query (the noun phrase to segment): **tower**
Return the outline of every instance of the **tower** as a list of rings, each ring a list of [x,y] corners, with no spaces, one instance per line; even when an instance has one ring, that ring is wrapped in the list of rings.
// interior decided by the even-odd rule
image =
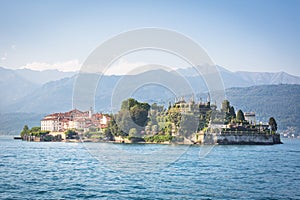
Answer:
[[[89,113],[89,118],[92,118],[93,111],[91,106],[90,108]]]

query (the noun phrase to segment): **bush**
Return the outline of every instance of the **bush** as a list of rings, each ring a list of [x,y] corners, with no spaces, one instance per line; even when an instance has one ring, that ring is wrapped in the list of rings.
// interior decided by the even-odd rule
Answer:
[[[150,142],[161,143],[166,141],[170,141],[174,138],[171,135],[167,134],[165,135],[159,134],[157,135],[151,136],[147,136],[144,138],[146,142]]]

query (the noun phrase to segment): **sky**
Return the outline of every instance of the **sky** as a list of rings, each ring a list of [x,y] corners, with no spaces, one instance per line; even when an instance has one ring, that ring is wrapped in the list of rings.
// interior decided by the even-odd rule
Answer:
[[[96,47],[108,39],[120,33],[140,28],[151,27],[173,30],[185,35],[192,39],[205,49],[212,60],[218,65],[222,66],[231,71],[278,72],[284,71],[300,77],[300,0],[294,0],[202,0],[192,1],[172,0],[150,1],[146,0],[138,1],[125,0],[121,1],[65,0],[45,0],[41,1],[35,0],[0,0],[0,66],[11,69],[28,68],[39,70],[50,69],[57,69],[63,71],[74,71],[79,69],[82,64]],[[144,60],[131,60],[122,59],[123,67],[138,63],[144,63]]]

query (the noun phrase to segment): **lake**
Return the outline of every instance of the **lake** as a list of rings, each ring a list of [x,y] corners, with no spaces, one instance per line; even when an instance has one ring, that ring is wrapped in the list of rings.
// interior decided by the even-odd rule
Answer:
[[[12,137],[0,137],[0,199],[300,199],[300,140],[283,140],[284,144],[268,146],[251,145],[239,146],[195,146],[173,145],[137,144],[88,143],[38,142],[26,142],[12,139]]]

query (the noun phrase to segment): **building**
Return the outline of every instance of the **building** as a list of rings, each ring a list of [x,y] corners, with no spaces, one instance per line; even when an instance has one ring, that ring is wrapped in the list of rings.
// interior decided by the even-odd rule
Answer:
[[[41,120],[41,130],[44,131],[49,131],[54,132],[59,130],[60,129],[59,126],[59,121],[58,119],[54,117],[46,116],[45,118]]]
[[[94,127],[102,129],[107,127],[108,126],[108,122],[111,120],[109,116],[101,113],[92,113],[92,110],[83,112],[77,109],[73,109],[73,110],[63,113],[55,113],[45,116],[41,121],[41,130],[44,131],[59,132],[63,132],[69,129],[84,130],[88,130],[89,127]]]
[[[250,124],[255,125],[256,124],[256,120],[255,113],[253,112],[245,112],[244,114],[245,120],[247,120]]]
[[[207,102],[203,102],[201,101],[197,103],[194,101],[194,97],[192,96],[189,102],[186,102],[183,97],[178,101],[179,100],[175,99],[175,103],[173,106],[176,112],[185,113],[191,113],[203,115],[205,116],[207,112],[207,111],[211,110],[210,98],[209,97]]]

